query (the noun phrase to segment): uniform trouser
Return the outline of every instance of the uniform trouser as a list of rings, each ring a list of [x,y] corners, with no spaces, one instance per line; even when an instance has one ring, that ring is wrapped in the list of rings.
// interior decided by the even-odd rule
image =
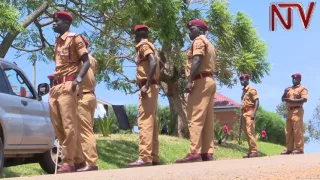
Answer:
[[[157,85],[151,85],[146,96],[143,99],[140,94],[138,125],[139,125],[140,130],[139,131],[139,137],[140,141],[139,146],[139,159],[143,160],[145,162],[159,162],[159,149],[158,132],[157,113],[158,101],[158,97],[159,89]]]
[[[94,115],[96,107],[96,99],[95,95],[90,93],[91,94],[83,94],[80,98],[78,102],[77,116],[78,126],[78,140],[75,159],[76,163],[80,163],[84,161],[85,160],[87,166],[97,166],[98,155],[97,153],[96,146],[96,142],[93,130],[94,119]]]
[[[244,133],[246,137],[249,147],[249,151],[252,153],[258,152],[258,148],[256,143],[255,132],[255,120],[251,120],[251,116],[253,112],[254,111],[250,110],[248,111],[243,113],[242,115],[242,119],[244,123],[243,127]]]
[[[294,144],[296,150],[303,151],[304,149],[304,128],[303,121],[304,109],[302,108],[297,108],[299,109],[289,110],[288,112],[286,120],[286,147],[288,151],[293,151],[294,149]]]
[[[77,104],[77,95],[79,91],[78,88],[74,91],[72,91],[72,81],[68,81],[61,84],[55,86],[51,88],[49,98],[50,116],[55,132],[57,138],[62,148],[62,155],[63,153],[62,162],[63,164],[74,165],[75,150],[77,147],[77,120],[76,116]]]
[[[216,90],[216,83],[214,79],[210,77],[205,77],[207,78],[202,78],[194,81],[194,85],[192,91],[189,93],[187,101],[187,113],[188,123],[190,134],[190,153],[213,153],[214,149],[214,141],[213,143],[214,135],[214,97]]]

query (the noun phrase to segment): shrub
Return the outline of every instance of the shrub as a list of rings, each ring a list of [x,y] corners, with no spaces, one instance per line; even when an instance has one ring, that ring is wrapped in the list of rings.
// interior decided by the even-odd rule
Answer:
[[[256,115],[256,133],[261,134],[262,129],[265,128],[267,133],[268,139],[268,141],[274,143],[284,145],[286,144],[285,129],[286,124],[285,122],[279,114],[272,112],[267,111],[265,110],[261,107],[259,107],[259,108]]]
[[[97,123],[99,127],[100,131],[104,137],[109,136],[110,134],[115,132],[118,131],[117,119],[113,111],[114,110],[111,110],[108,116],[104,116],[103,118],[99,117],[97,120]]]
[[[138,125],[137,121],[138,115],[138,106],[136,105],[125,105],[125,109],[128,119],[131,129],[136,125]]]

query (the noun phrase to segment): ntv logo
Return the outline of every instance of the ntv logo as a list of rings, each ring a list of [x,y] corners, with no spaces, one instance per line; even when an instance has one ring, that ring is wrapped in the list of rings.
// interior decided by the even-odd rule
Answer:
[[[307,11],[305,11],[301,4],[302,3],[287,3],[282,2],[278,3],[271,3],[270,8],[269,21],[270,19],[270,28],[271,32],[276,30],[276,26],[275,17],[277,16],[284,29],[290,30],[292,27],[292,21],[293,17],[292,16],[294,7],[298,12],[299,13],[302,24],[305,30],[307,29],[310,23],[311,17],[313,15],[315,4],[315,2],[310,2]],[[286,8],[287,10],[287,20],[285,21],[284,17],[280,14],[279,8]]]

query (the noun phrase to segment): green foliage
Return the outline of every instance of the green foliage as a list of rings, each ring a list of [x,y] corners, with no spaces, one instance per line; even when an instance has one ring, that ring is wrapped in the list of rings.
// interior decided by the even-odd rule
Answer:
[[[320,105],[317,105],[317,106],[314,110],[313,116],[311,120],[310,119],[306,125],[306,132],[308,136],[307,139],[311,141],[313,141],[320,142]]]
[[[286,143],[285,130],[286,125],[284,120],[283,120],[281,116],[275,113],[264,110],[262,107],[259,107],[259,108],[256,115],[256,133],[260,133],[261,132],[263,128],[265,128],[267,133],[269,143],[270,142],[275,143],[283,145]]]
[[[3,32],[24,31],[23,30],[25,29],[19,24],[18,19],[19,21],[19,13],[18,9],[15,8],[6,2],[4,1],[0,1],[0,31]]]
[[[99,126],[100,131],[104,137],[106,137],[113,133],[115,129],[113,128],[117,128],[117,125],[115,124],[117,121],[116,117],[113,111],[110,111],[108,116],[104,116],[103,118],[99,117],[97,121],[97,122]]]
[[[231,133],[230,139],[234,140],[238,143],[237,144],[241,145],[246,139],[245,140],[245,135],[242,127],[241,129],[241,133],[240,142],[239,139],[239,123],[235,123],[232,127],[231,131],[230,129],[230,135]],[[243,128],[243,123],[242,126]]]
[[[129,122],[131,129],[135,126],[139,124],[137,122],[138,116],[138,106],[136,105],[125,105],[125,109]]]
[[[214,139],[218,141],[219,143],[220,144],[221,144],[221,140],[222,140],[224,136],[224,132],[223,128],[220,124],[218,120],[215,120],[214,123]]]
[[[281,102],[283,103],[278,104],[276,108],[276,113],[283,117],[284,118],[286,118],[288,111],[286,105],[286,103],[285,102]]]
[[[270,70],[270,66],[266,59],[267,51],[267,46],[258,35],[255,28],[253,27],[250,19],[242,12],[238,12],[236,16],[228,12],[229,4],[223,0],[215,0],[211,5],[208,17],[209,31],[212,36],[211,40],[215,43],[217,54],[219,58],[218,63],[217,71],[216,75],[221,85],[225,85],[231,87],[237,82],[237,78],[233,78],[234,73],[238,74],[250,72],[251,80],[256,83],[261,83],[261,78],[263,78],[264,74],[268,74]]]

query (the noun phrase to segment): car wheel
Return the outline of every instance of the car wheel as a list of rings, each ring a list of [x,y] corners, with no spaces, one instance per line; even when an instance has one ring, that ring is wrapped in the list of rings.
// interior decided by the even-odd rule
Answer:
[[[1,137],[0,139],[0,174],[2,174],[4,167],[4,147]]]
[[[58,150],[59,141],[56,139],[54,142],[54,147],[50,150],[42,154],[39,160],[39,163],[42,169],[49,174],[53,174],[55,173],[56,159],[58,155],[58,169],[61,165],[62,157],[62,149],[60,145]]]

